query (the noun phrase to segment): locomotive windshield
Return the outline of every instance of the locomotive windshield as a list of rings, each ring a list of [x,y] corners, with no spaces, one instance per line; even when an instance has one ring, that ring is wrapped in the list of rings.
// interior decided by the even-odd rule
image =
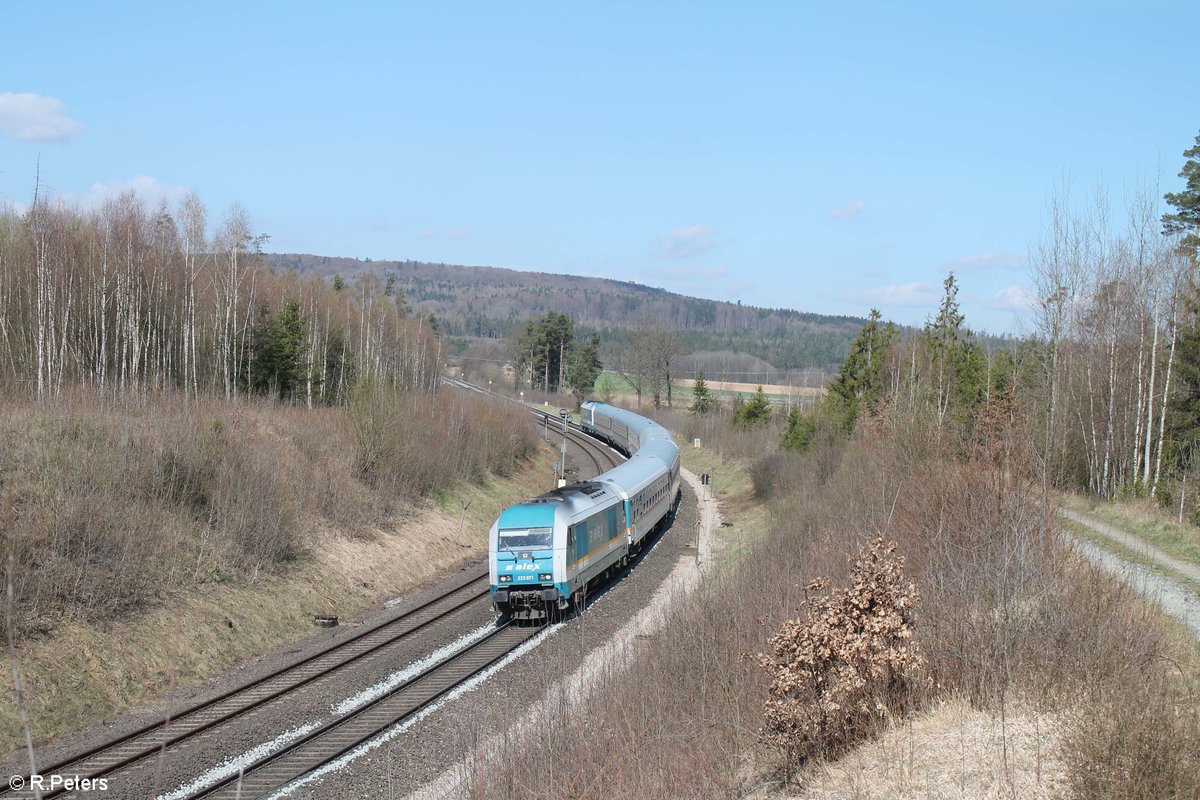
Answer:
[[[552,544],[552,527],[540,527],[527,529],[503,529],[499,531],[498,550],[518,550],[538,548],[550,548]]]

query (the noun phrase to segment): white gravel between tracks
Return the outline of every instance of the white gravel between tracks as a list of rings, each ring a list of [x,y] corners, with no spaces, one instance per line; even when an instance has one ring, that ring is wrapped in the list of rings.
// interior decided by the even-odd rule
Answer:
[[[513,661],[537,647],[547,639],[562,629],[563,624],[554,624],[547,627],[540,633],[520,645],[494,664],[458,686],[441,698],[405,720],[340,757],[320,767],[269,795],[267,800],[276,800],[291,796],[309,784],[343,768],[365,754],[382,746],[437,711],[443,706],[472,691]]]
[[[697,587],[703,575],[710,568],[718,545],[716,531],[720,525],[720,509],[708,486],[702,486],[699,477],[687,470],[681,470],[683,477],[695,492],[699,508],[697,540],[697,559],[682,558],[654,595],[650,603],[636,614],[605,644],[592,651],[576,671],[548,689],[541,706],[528,713],[504,735],[498,735],[483,743],[476,752],[445,771],[435,780],[409,795],[410,800],[441,800],[468,796],[470,777],[501,752],[504,740],[535,729],[541,722],[547,709],[577,708],[587,701],[598,677],[613,669],[623,669],[631,662],[639,638],[651,635],[662,626],[666,610],[671,603],[682,601]]]
[[[493,624],[489,624],[473,630],[422,658],[392,673],[383,680],[330,706],[330,717],[311,720],[216,766],[177,788],[158,796],[155,800],[177,800],[229,778],[259,759],[276,752],[329,721],[342,717],[362,707],[408,681],[429,667],[453,654],[465,649],[496,629]],[[361,747],[334,763],[340,768],[361,754],[377,747],[441,707],[449,697],[431,705],[401,726],[391,729],[376,738],[380,740]],[[300,780],[284,788],[288,795],[309,781]],[[464,685],[455,697],[476,686],[476,682]],[[334,769],[323,769],[312,774],[313,779]],[[540,643],[544,635],[524,644]],[[530,649],[522,644],[521,653]],[[480,675],[491,675],[489,670]],[[554,632],[552,627],[546,634]]]
[[[442,660],[463,650],[496,630],[495,625],[489,624],[476,629],[443,647],[391,674],[385,679],[352,696],[330,706],[331,713],[336,717],[343,717],[392,691]]]
[[[312,721],[301,726],[284,732],[270,741],[264,742],[236,757],[226,761],[197,776],[193,781],[184,784],[169,792],[159,795],[156,800],[179,800],[217,783],[241,771],[259,759],[277,751],[320,727],[320,721]]]

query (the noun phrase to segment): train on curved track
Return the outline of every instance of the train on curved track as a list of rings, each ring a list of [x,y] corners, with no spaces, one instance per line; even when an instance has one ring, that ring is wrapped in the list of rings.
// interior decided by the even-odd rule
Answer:
[[[580,602],[590,584],[625,564],[640,551],[649,535],[672,520],[681,496],[679,450],[668,430],[636,413],[607,404],[588,402],[581,406],[581,429],[630,456],[627,461],[589,481],[564,486],[504,510],[489,532],[489,571],[493,608],[499,613],[516,619],[545,620]]]

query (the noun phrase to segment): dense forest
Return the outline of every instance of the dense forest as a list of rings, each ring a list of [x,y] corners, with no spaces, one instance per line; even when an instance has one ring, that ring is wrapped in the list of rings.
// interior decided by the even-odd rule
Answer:
[[[834,369],[844,358],[862,319],[801,312],[789,309],[769,309],[683,296],[660,289],[615,280],[410,261],[374,261],[295,254],[264,254],[265,263],[303,275],[342,276],[376,274],[380,280],[392,281],[415,312],[435,315],[446,334],[460,340],[510,338],[530,320],[554,312],[568,315],[583,335],[599,334],[607,352],[619,347],[631,332],[648,321],[677,332],[686,351],[731,351],[755,355],[779,369]]]

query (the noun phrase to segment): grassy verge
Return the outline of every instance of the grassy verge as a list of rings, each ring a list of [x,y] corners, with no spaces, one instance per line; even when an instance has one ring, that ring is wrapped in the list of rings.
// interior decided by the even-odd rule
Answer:
[[[769,509],[755,495],[749,467],[745,460],[727,455],[712,447],[695,448],[691,441],[681,441],[680,446],[682,466],[697,475],[708,474],[710,491],[721,503],[724,527],[717,534],[722,545],[720,557],[723,561],[734,560],[746,554],[770,529],[772,524]]]

